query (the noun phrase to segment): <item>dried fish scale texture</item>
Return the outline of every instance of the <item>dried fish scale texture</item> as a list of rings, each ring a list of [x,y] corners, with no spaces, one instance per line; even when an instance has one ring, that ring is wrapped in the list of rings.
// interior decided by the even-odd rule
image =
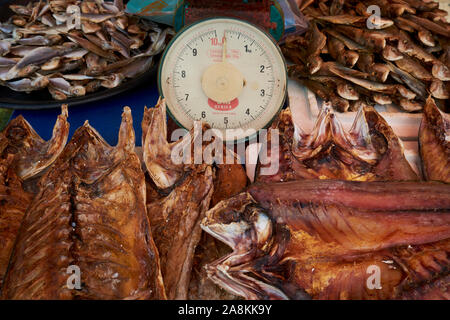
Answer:
[[[319,115],[314,128],[310,133],[305,133],[297,126],[293,122],[290,110],[286,109],[272,125],[270,131],[277,129],[279,133],[279,148],[271,148],[271,131],[269,134],[267,157],[262,159],[258,169],[257,181],[266,182],[286,181],[302,179],[336,179],[358,181],[420,180],[404,156],[402,141],[395,135],[392,129],[373,107],[367,106],[361,107],[349,132],[345,131],[328,105],[324,105]],[[279,168],[277,173],[270,175],[261,175],[262,169],[279,162]]]
[[[0,134],[0,256],[0,289],[8,265],[13,246],[25,212],[32,199],[33,195],[24,185],[24,180],[34,178],[51,165],[64,148],[68,137],[69,127],[67,120],[67,106],[62,106],[62,113],[58,118],[54,127],[53,136],[50,141],[44,141],[21,115],[13,119]]]
[[[326,180],[306,180],[283,183],[255,184],[245,193],[221,202],[208,212],[202,226],[205,231],[230,246],[234,252],[207,266],[209,276],[219,285],[228,291],[248,299],[421,299],[429,298],[450,299],[448,288],[448,271],[450,260],[450,205],[449,186],[445,184],[419,182],[353,182]],[[374,269],[379,271],[380,288],[376,289],[368,284]]]
[[[305,35],[290,36],[282,46],[282,52],[295,64],[289,68],[291,76],[307,87],[323,100],[331,102],[335,110],[342,112],[355,111],[357,105],[355,101],[371,104],[396,105],[400,111],[413,112],[421,111],[428,95],[432,95],[443,110],[450,95],[450,67],[448,55],[450,41],[450,25],[447,21],[447,11],[440,9],[437,1],[407,1],[393,2],[382,0],[373,1],[369,4],[358,0],[337,1],[333,0],[302,1],[299,8],[310,22],[310,27]],[[376,20],[368,8],[371,4],[382,10]],[[336,81],[330,81],[329,77],[335,78]],[[331,63],[333,68],[326,67]]]
[[[422,161],[422,166],[425,178],[428,180],[435,180],[450,183],[450,115],[438,109],[433,99],[429,97],[425,105],[419,134],[419,139],[420,153]]]
[[[54,165],[40,182],[40,191],[33,201],[24,220],[5,281],[2,294],[3,299],[165,299],[165,293],[160,270],[158,253],[152,239],[145,204],[145,181],[138,156],[134,152],[135,142],[130,109],[125,107],[119,135],[119,141],[116,147],[109,146],[97,132],[87,123],[76,131],[72,139]],[[72,265],[79,266],[81,274],[81,289],[69,289],[67,282],[69,275],[66,269]]]
[[[167,140],[166,111],[165,99],[160,99],[156,107],[145,110],[142,124],[143,130],[143,158],[150,177],[158,190],[166,192],[166,196],[148,203],[148,215],[154,239],[160,255],[164,283],[168,299],[187,299],[195,250],[201,236],[200,222],[209,206],[214,188],[213,181],[213,167],[207,163],[197,164],[173,163],[172,158],[175,148],[181,148],[191,155],[194,141],[198,137],[194,129],[189,133],[193,141],[181,140],[169,144]],[[200,132],[204,131],[207,127],[202,127]]]

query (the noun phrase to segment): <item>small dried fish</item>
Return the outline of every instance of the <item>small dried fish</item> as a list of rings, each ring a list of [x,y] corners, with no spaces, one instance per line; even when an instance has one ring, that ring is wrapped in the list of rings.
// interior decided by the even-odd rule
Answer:
[[[98,24],[119,16],[120,15],[124,13],[106,14],[101,14],[85,13],[81,13],[81,20],[87,21]]]
[[[319,70],[321,66],[322,61],[319,55],[321,51],[326,45],[326,38],[324,34],[320,32],[316,24],[315,23],[310,26],[310,30],[311,30],[309,35],[310,39],[309,45],[307,49],[307,53],[308,57],[307,58],[306,65],[310,73],[313,74]]]
[[[116,61],[117,57],[112,53],[104,50],[88,40],[77,36],[75,35],[68,35],[68,38],[73,41],[79,44],[79,45],[87,50],[92,52],[100,56],[112,61]]]
[[[429,89],[432,96],[437,99],[449,99],[450,97],[450,88],[448,84],[448,82],[444,82],[438,79],[433,79],[433,80],[430,85]]]
[[[345,15],[329,16],[325,16],[317,17],[317,21],[318,20],[329,22],[335,24],[353,25],[360,22],[365,22],[366,18],[364,17],[349,15],[347,15],[343,14]]]
[[[105,76],[104,80],[102,80],[101,85],[102,87],[109,88],[114,88],[121,84],[125,77],[121,74],[110,74],[112,75]]]
[[[151,67],[153,60],[153,56],[145,57],[146,56],[135,59],[134,61],[127,65],[119,69],[119,74],[121,74],[126,78],[133,78],[140,74],[141,74],[145,72]]]
[[[4,85],[15,91],[25,92],[29,92],[42,89],[46,87],[49,83],[48,77],[44,76],[40,76],[34,79],[24,78],[20,80],[8,82],[4,82]]]
[[[431,73],[415,59],[408,56],[404,55],[402,59],[399,59],[395,61],[395,63],[399,68],[408,73],[409,73],[416,78],[420,80],[429,81],[431,81],[433,77]]]
[[[409,14],[405,16],[410,20],[418,24],[419,24],[430,31],[448,38],[450,37],[450,29],[448,26],[444,27],[439,24],[435,22],[433,22],[428,19],[424,18],[414,15],[409,15]]]
[[[25,55],[8,73],[5,80],[9,80],[24,76],[28,74],[33,67],[44,63],[55,57],[60,56],[71,50],[69,49],[47,47],[38,47]]]
[[[14,90],[28,92],[37,88],[46,87],[54,98],[59,100],[97,90],[101,87],[114,88],[121,84],[125,79],[132,78],[148,70],[154,62],[153,56],[160,54],[165,47],[169,36],[174,34],[171,28],[162,28],[157,24],[125,12],[123,2],[119,0],[114,2],[101,0],[38,0],[29,2],[25,5],[15,4],[10,7],[14,14],[5,22],[0,22],[0,85],[6,86]],[[81,11],[81,26],[76,28],[71,24],[73,18],[68,5],[77,5]],[[48,85],[43,84],[48,77]]]
[[[49,78],[49,87],[56,90],[58,92],[62,93],[66,96],[68,97],[75,96],[81,96],[85,95],[85,88],[81,86],[73,86],[67,81],[63,78],[59,77],[61,78]]]
[[[345,44],[336,38],[332,37],[327,42],[329,54],[337,61],[342,64],[349,67],[353,67],[355,65],[359,58],[359,54],[357,52],[353,51],[349,51],[345,49]]]
[[[396,61],[402,59],[403,59],[404,55],[402,55],[396,47],[390,45],[386,45],[386,47],[382,50],[382,54],[383,58],[389,61]]]
[[[419,24],[415,23],[415,22],[405,18],[401,17],[397,17],[395,21],[396,21],[397,25],[401,28],[401,26],[405,26],[410,27],[405,31],[411,31],[409,32],[418,31],[418,37],[420,41],[424,44],[428,46],[433,47],[435,46],[435,41],[431,33],[426,29]]]
[[[15,59],[11,58],[0,57],[0,67],[6,67],[4,66],[9,67],[7,66],[11,67],[17,63],[17,61]]]
[[[444,64],[438,60],[435,60],[432,69],[432,75],[436,78],[443,81],[450,81],[450,67]]]
[[[29,46],[20,45],[12,47],[10,53],[14,56],[23,57],[30,52],[37,48],[34,46]]]
[[[427,96],[426,87],[423,83],[409,74],[409,73],[405,72],[393,64],[389,62],[387,62],[387,64],[390,68],[391,72],[399,76],[404,83],[415,93],[421,98],[423,99]]]
[[[25,38],[19,39],[15,42],[21,45],[34,46],[48,46],[53,45],[59,42],[60,42],[61,38],[59,35],[50,35],[46,37],[39,35],[38,36],[34,36],[29,38]]]

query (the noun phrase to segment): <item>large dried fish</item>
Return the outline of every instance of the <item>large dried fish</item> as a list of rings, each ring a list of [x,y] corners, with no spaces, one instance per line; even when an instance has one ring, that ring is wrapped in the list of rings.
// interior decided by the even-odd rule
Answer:
[[[187,299],[195,249],[200,239],[201,234],[200,223],[209,205],[213,188],[213,175],[211,166],[205,166],[192,172],[188,172],[186,178],[167,196],[160,200],[150,203],[147,208],[153,237],[159,252],[165,288],[169,299]]]
[[[195,250],[201,235],[200,222],[209,206],[213,190],[213,171],[211,165],[205,164],[193,165],[186,165],[182,163],[174,165],[171,156],[174,145],[179,147],[180,143],[169,145],[166,139],[167,134],[166,121],[165,100],[160,100],[157,106],[151,109],[146,109],[142,125],[143,129],[143,144],[144,160],[148,173],[157,187],[161,189],[173,188],[167,196],[148,204],[148,215],[150,222],[153,236],[161,258],[162,273],[168,299],[187,299]]]
[[[419,135],[420,154],[422,159],[422,163],[424,175],[427,180],[435,180],[450,183],[450,116],[438,109],[433,99],[430,96],[427,100],[423,110],[423,115]]]
[[[0,250],[0,289],[7,268],[14,243],[22,220],[26,210],[32,199],[33,192],[24,186],[23,180],[28,180],[38,175],[44,170],[51,165],[62,151],[68,138],[69,128],[67,121],[67,106],[62,106],[62,113],[58,118],[53,131],[53,136],[51,140],[45,142],[22,116],[13,119],[0,134],[0,241],[1,245]]]
[[[148,219],[146,214],[144,174],[138,156],[134,153],[135,141],[130,108],[125,108],[122,118],[118,146],[110,147],[93,128],[87,123],[76,131],[72,139],[49,171],[39,183],[40,191],[30,206],[22,225],[21,229],[4,283],[2,297],[8,299],[165,299],[165,293],[160,270],[158,253],[152,239]],[[72,290],[67,286],[69,274],[67,272],[69,266],[79,267],[82,279],[80,289]]]
[[[207,271],[211,279],[227,291],[248,299],[377,299],[427,298],[449,299],[448,278],[450,240],[450,186],[446,184],[409,182],[355,182],[324,180],[305,180],[272,184],[254,184],[244,193],[220,203],[208,212],[202,226],[205,231],[231,247],[232,252],[207,266]],[[370,277],[375,269],[380,271],[380,282],[375,284]]]
[[[366,106],[360,108],[352,126],[349,132],[345,132],[330,107],[325,105],[322,109],[312,132],[307,133],[293,123],[290,110],[283,111],[272,125],[271,130],[276,129],[279,133],[279,147],[271,150],[269,139],[267,155],[261,158],[256,181],[267,182],[285,181],[303,179],[336,179],[366,181],[419,180],[418,176],[412,169],[405,157],[402,143],[384,119],[372,107]],[[279,164],[278,171],[270,174],[261,173],[275,163]]]

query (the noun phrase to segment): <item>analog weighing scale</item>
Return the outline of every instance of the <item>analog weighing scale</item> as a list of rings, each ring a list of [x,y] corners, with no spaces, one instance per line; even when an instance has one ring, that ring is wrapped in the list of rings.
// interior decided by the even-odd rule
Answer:
[[[195,22],[181,29],[169,44],[161,60],[158,75],[158,84],[160,93],[166,100],[168,112],[177,123],[187,129],[191,129],[196,121],[206,122],[214,129],[221,131],[224,141],[245,141],[259,130],[268,126],[277,115],[285,103],[287,88],[286,64],[280,49],[271,35],[255,24],[232,17],[221,17],[219,18],[209,18]]]

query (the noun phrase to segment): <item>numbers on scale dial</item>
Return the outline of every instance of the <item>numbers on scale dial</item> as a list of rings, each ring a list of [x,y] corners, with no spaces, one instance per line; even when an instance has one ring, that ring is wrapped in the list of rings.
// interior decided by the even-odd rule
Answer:
[[[217,56],[218,49],[222,50],[223,39],[218,37],[218,30],[210,30],[193,37],[181,50],[176,60],[172,76],[175,96],[182,107],[185,114],[194,120],[202,120],[208,122],[218,129],[246,127],[264,111],[270,102],[275,84],[271,61],[268,55],[258,41],[236,30],[226,30],[225,34],[227,41],[227,60],[239,69],[242,73],[245,81],[242,97],[238,97],[240,105],[230,112],[215,110],[206,104],[201,106],[191,104],[191,96],[197,94],[204,94],[201,88],[192,89],[192,83],[200,83],[202,70],[198,67],[197,63],[204,69],[210,65],[221,61]],[[197,64],[194,68],[190,65],[193,60]],[[204,102],[208,100],[205,95]],[[243,65],[245,69],[241,70]]]

